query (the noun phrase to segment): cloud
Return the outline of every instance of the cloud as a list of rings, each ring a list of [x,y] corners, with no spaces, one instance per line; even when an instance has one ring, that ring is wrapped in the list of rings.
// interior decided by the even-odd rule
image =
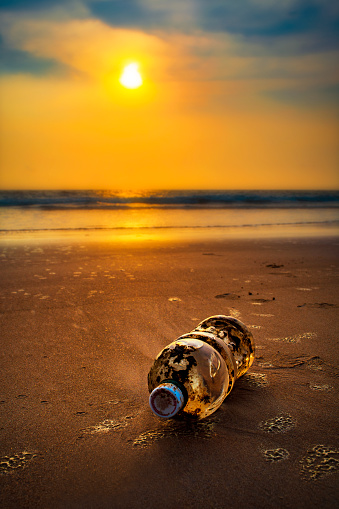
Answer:
[[[87,5],[92,15],[114,26],[136,27],[147,30],[162,29],[170,31],[181,31],[187,33],[198,30],[206,32],[219,32],[238,35],[249,41],[253,41],[262,45],[266,45],[273,41],[278,49],[277,43],[295,38],[295,43],[291,51],[304,53],[309,51],[329,49],[338,46],[339,8],[335,6],[333,0],[282,0],[278,2],[274,0],[243,0],[239,3],[232,0],[174,0],[170,2],[161,2],[154,0],[93,1],[88,0]],[[291,45],[284,45],[286,51]]]
[[[171,2],[161,2],[153,0],[126,0],[122,1],[88,0],[87,4],[92,14],[102,20],[115,26],[136,27],[148,30],[161,29],[172,31],[187,31],[198,28],[197,22],[199,18],[198,11],[200,7],[200,0],[171,0]]]
[[[321,107],[334,104],[339,105],[339,85],[337,84],[325,87],[315,87],[307,89],[295,88],[275,89],[262,91],[262,95],[265,97],[272,98],[273,100],[278,102],[305,108],[309,109],[310,108]]]
[[[300,56],[330,53],[338,49],[339,6],[331,0],[245,0],[238,2],[232,0],[172,0],[168,2],[156,0],[34,0],[30,2],[23,0],[0,0],[2,43],[1,49],[2,67],[11,71],[10,61],[13,57],[12,71],[21,67],[23,71],[35,73],[39,69],[49,71],[54,69],[45,60],[61,58],[62,62],[72,66],[76,58],[67,57],[51,47],[58,40],[60,47],[71,53],[77,50],[81,54],[98,52],[97,61],[92,63],[96,69],[102,60],[113,54],[116,43],[114,35],[123,32],[145,34],[138,39],[155,38],[166,47],[166,52],[172,62],[169,74],[177,72],[183,77],[186,64],[186,77],[195,80],[201,70],[200,79],[220,79],[240,77],[253,77],[267,73],[267,79],[289,72],[290,64],[286,61],[286,57],[294,59]],[[129,49],[131,45],[125,39],[124,43]],[[330,66],[328,73],[333,77],[333,71]],[[104,40],[110,49],[105,49],[103,45]],[[93,45],[92,49],[88,48],[88,40]],[[77,40],[83,44],[84,48],[77,44]],[[178,56],[177,64],[173,55]],[[65,37],[59,40],[59,34]],[[39,67],[39,58],[43,59]],[[180,50],[184,58],[180,58]],[[20,54],[12,51],[25,52]]]
[[[243,0],[239,2],[232,0],[172,0],[167,2],[156,0],[31,0],[0,0],[0,10],[14,13],[23,12],[55,19],[67,16],[71,18],[95,18],[114,27],[131,28],[143,31],[155,31],[179,32],[187,34],[197,31],[232,34],[241,37],[249,43],[255,43],[263,47],[272,45],[276,52],[283,51],[293,53],[303,53],[333,49],[338,47],[339,39],[339,4],[330,0]]]
[[[4,16],[0,25],[3,38],[6,42],[7,51],[31,55],[32,59],[55,61],[80,75],[96,80],[100,80],[108,74],[120,72],[123,65],[130,60],[140,61],[143,67],[158,76],[162,73],[163,63],[166,55],[171,51],[166,42],[154,35],[134,30],[115,28],[94,19],[57,21],[29,18],[25,15],[15,15],[9,14]]]
[[[287,87],[296,89],[324,86],[332,86],[339,78],[337,67],[338,52],[327,52],[305,55],[277,56],[272,52],[261,52],[259,47],[254,44],[248,50],[248,43],[244,38],[226,33],[207,33],[198,31],[187,34],[157,31],[148,33],[137,30],[113,27],[95,19],[65,20],[54,21],[9,14],[4,16],[1,26],[3,36],[10,55],[17,55],[18,65],[27,59],[24,69],[32,65],[32,72],[36,72],[40,58],[42,70],[53,71],[53,66],[48,67],[47,62],[56,62],[85,75],[99,80],[108,73],[118,72],[125,61],[136,60],[141,62],[146,73],[156,81],[202,82],[207,81],[244,81],[255,90]]]
[[[59,6],[68,7],[72,11],[75,4],[84,3],[79,0],[30,0],[29,2],[26,0],[0,0],[0,10],[8,12],[33,12],[35,13],[39,11],[45,12],[53,10],[56,7],[61,7]]]
[[[133,59],[142,61],[144,72],[155,82],[223,82],[226,91],[238,89],[241,94],[246,89],[281,102],[291,101],[294,105],[304,92],[316,100],[317,92],[324,98],[328,89],[328,101],[335,101],[335,94],[330,92],[339,80],[337,63],[339,50],[335,51],[333,28],[338,17],[339,8],[327,0],[280,0],[244,0],[240,3],[227,0],[174,0],[167,2],[156,0],[107,0],[37,1],[5,0],[0,5],[4,9],[0,26],[2,37],[0,50],[3,72],[16,73],[49,74],[68,70],[74,76],[101,80],[110,73],[118,73],[124,61]]]
[[[28,52],[15,49],[8,48],[0,36],[0,73],[4,74],[8,73],[12,74],[19,73],[27,73],[41,75],[51,72],[60,71],[60,65],[56,62],[54,60],[38,58]]]
[[[22,17],[24,15],[28,18],[51,20],[80,19],[88,18],[90,14],[86,4],[86,0],[34,0],[30,1],[24,0],[0,0],[0,16],[5,17],[9,15]]]
[[[33,10],[48,7],[54,4],[61,3],[57,0],[31,0],[28,4],[27,0],[0,0],[0,8],[10,10]]]

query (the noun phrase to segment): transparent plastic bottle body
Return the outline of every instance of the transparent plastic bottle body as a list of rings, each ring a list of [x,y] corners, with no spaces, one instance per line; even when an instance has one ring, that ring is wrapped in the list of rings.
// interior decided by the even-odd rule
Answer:
[[[206,417],[215,411],[222,403],[232,389],[236,379],[247,371],[254,359],[254,345],[252,333],[238,320],[220,314],[202,321],[193,331],[180,337],[161,351],[155,360],[148,376],[148,385],[150,393],[150,404],[153,411],[158,415],[162,417],[177,415],[184,415],[199,419]],[[160,401],[161,406],[165,408],[167,400],[168,391],[174,384],[183,396],[179,404],[171,392],[170,399],[174,406],[179,405],[171,412],[158,412],[152,403]]]

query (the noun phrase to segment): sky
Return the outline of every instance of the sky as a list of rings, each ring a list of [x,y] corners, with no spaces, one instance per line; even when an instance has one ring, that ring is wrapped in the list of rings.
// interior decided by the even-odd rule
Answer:
[[[339,189],[339,3],[328,0],[0,0],[0,189]],[[139,88],[127,89],[119,82],[124,66],[137,63],[143,83]]]

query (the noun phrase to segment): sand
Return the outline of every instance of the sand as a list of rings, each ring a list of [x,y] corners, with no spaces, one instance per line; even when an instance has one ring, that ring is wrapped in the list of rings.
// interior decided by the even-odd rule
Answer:
[[[2,243],[0,251],[1,285],[1,439],[1,508],[88,508],[92,509],[125,508],[331,508],[337,506],[339,449],[337,425],[338,357],[338,238],[285,238],[195,242],[151,242],[77,241]],[[197,423],[158,420],[148,407],[147,374],[153,359],[164,346],[195,327],[202,319],[215,314],[234,315],[251,328],[257,345],[256,359],[249,372],[237,381],[233,390],[220,409],[210,417]]]

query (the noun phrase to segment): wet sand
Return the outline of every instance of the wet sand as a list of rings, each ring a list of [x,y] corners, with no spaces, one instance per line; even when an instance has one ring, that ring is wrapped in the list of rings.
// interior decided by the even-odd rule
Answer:
[[[126,244],[112,241],[84,242],[78,241],[2,243],[0,250],[1,286],[0,300],[1,312],[1,458],[0,463],[1,507],[54,509],[169,508],[334,508],[338,501],[339,442],[337,429],[338,359],[338,238],[285,238],[195,242],[157,243],[152,241]],[[239,380],[221,408],[210,417],[197,423],[158,420],[148,408],[147,374],[154,357],[166,344],[194,328],[202,319],[215,314],[233,315],[251,327],[257,346],[256,359],[250,371]]]

